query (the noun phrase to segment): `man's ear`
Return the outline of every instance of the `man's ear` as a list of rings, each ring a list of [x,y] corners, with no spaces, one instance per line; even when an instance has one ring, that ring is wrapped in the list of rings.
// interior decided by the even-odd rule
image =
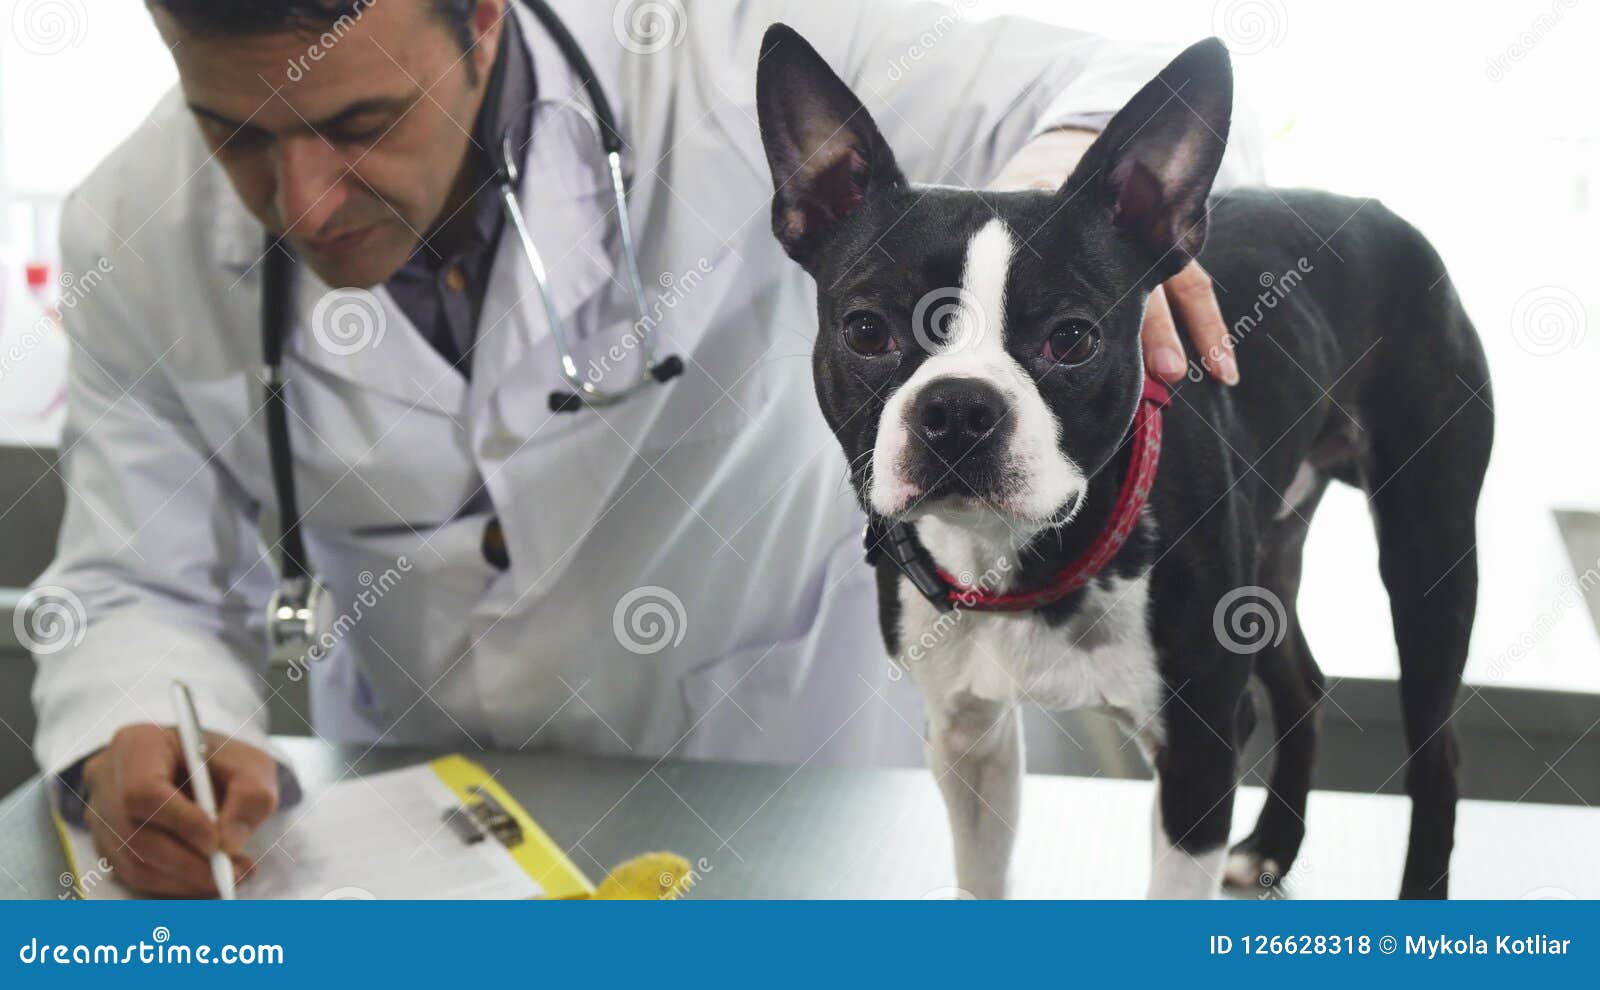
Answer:
[[[470,81],[475,87],[480,80],[492,78],[499,46],[499,40],[504,29],[503,21],[509,12],[505,0],[479,0],[473,10],[470,31],[471,50],[466,57]],[[451,32],[457,28],[450,27]]]
[[[773,232],[791,257],[805,266],[828,235],[874,191],[905,183],[884,138],[859,100],[805,39],[785,24],[773,24],[764,35],[757,77],[757,100],[760,129],[775,188],[772,210]]]
[[[1063,196],[1087,195],[1092,205],[1110,210],[1111,219],[1157,262],[1156,274],[1163,281],[1199,253],[1206,235],[1206,201],[1224,153],[1232,109],[1232,71],[1227,49],[1219,39],[1212,38],[1196,43],[1180,54],[1117,113],[1081,160],[1060,191]]]

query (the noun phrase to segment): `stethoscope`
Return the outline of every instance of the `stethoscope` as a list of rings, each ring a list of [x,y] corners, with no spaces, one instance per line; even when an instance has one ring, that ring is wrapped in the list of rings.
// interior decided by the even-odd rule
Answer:
[[[310,568],[301,531],[302,521],[295,490],[282,357],[290,326],[289,307],[292,257],[284,243],[269,236],[263,260],[262,335],[264,399],[270,463],[281,528],[281,565],[279,587],[270,599],[267,612],[268,637],[274,650],[312,643],[316,638],[327,592]],[[571,390],[556,390],[549,395],[549,408],[555,414],[618,404],[653,384],[664,384],[683,372],[683,362],[676,356],[655,359],[653,333],[640,335],[638,375],[621,387],[605,388],[581,375],[552,296],[548,275],[517,199],[518,159],[512,133],[504,135],[493,168],[507,217],[519,240],[536,283],[559,356],[562,378]],[[624,267],[641,327],[650,325],[631,224],[621,160],[622,140],[610,105],[587,58],[567,28],[543,0],[522,0],[554,41],[570,68],[578,75],[585,92],[607,162],[619,228]],[[485,112],[490,120],[498,119],[505,60],[503,52],[490,76]]]

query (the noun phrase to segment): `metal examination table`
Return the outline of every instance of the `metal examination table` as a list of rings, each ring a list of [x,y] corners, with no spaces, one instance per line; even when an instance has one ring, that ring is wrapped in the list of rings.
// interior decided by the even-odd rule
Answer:
[[[640,852],[666,848],[700,863],[700,879],[691,896],[773,898],[912,898],[953,896],[953,879],[944,813],[931,776],[926,770],[846,769],[593,758],[551,753],[468,754],[486,766],[594,880],[612,865]],[[1013,877],[1017,897],[1127,898],[1141,896],[1149,864],[1150,782],[1033,775],[1027,781]],[[1600,897],[1600,808],[1463,800],[1459,814],[1452,894],[1461,898]],[[1409,803],[1404,798],[1313,792],[1306,845],[1287,890],[1294,897],[1389,898],[1399,889]],[[63,895],[66,864],[47,813],[46,789],[37,775],[0,802],[0,897],[51,898]],[[305,738],[276,739],[309,788],[351,774],[402,766],[437,755],[421,751],[332,746]],[[1246,787],[1236,804],[1236,835],[1248,831],[1264,792]]]

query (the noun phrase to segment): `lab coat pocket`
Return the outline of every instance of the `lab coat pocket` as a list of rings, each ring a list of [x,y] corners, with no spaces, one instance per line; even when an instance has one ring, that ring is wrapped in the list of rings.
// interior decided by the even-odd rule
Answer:
[[[805,637],[768,643],[734,652],[688,671],[682,682],[689,729],[680,751],[690,758],[788,761],[794,758],[789,722],[793,706],[802,691],[810,664]]]
[[[480,605],[501,573],[485,561],[479,547],[486,516],[474,514],[426,531],[379,531],[311,534],[310,554],[327,584],[335,615],[325,660],[313,667],[315,721],[319,732],[331,738],[364,739],[379,737],[395,743],[455,741],[464,734],[464,726],[481,724],[482,703],[478,687],[474,639]]]

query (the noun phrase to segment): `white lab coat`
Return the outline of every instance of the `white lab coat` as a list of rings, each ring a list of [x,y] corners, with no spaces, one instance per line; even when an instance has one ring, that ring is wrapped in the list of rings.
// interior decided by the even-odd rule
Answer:
[[[755,120],[754,74],[761,32],[775,19],[795,25],[862,96],[913,181],[983,184],[1034,132],[1104,119],[1171,55],[1012,18],[972,22],[940,5],[766,0],[693,4],[664,49],[640,54],[620,45],[611,4],[555,4],[595,66],[624,131],[644,280],[660,319],[660,351],[684,357],[684,376],[617,407],[554,416],[545,401],[559,381],[554,346],[524,257],[508,230],[495,259],[469,382],[449,368],[381,289],[383,336],[363,349],[325,348],[308,327],[326,287],[302,270],[295,287],[296,326],[286,362],[296,474],[311,556],[344,620],[334,652],[311,667],[315,730],[326,739],[793,761],[914,763],[921,759],[921,716],[907,683],[892,674],[877,631],[875,593],[840,452],[814,405],[808,359],[815,328],[813,287],[769,234],[770,181]],[[40,582],[75,595],[88,618],[81,640],[37,658],[38,759],[54,770],[101,746],[125,722],[170,722],[169,681],[187,680],[207,728],[265,744],[263,609],[276,577],[258,537],[258,515],[273,504],[259,381],[259,228],[239,203],[174,91],[72,197],[62,225],[66,269],[85,272],[106,257],[115,269],[65,317],[73,345],[64,471],[70,497],[57,560]],[[570,333],[604,342],[629,324],[609,199],[576,135],[555,127],[532,142],[520,195]],[[543,30],[519,6],[543,101],[580,100],[578,83]],[[485,516],[458,514],[481,482],[501,516],[513,566],[500,574],[479,553]]]

